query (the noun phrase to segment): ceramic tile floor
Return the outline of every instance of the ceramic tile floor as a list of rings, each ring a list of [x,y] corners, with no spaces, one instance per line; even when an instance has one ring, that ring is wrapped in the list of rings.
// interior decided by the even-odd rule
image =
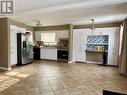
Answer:
[[[104,67],[94,64],[76,63],[78,64],[68,64],[63,62],[47,61],[36,61],[31,64],[23,66],[13,68],[13,70],[8,72],[1,72],[0,75],[0,95],[102,95],[102,90],[105,89],[107,90],[120,92],[127,93],[127,77],[126,77],[119,75],[118,70],[116,67]]]

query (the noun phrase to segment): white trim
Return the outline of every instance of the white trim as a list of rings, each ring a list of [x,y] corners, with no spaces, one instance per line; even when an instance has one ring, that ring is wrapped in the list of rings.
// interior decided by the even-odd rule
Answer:
[[[69,64],[73,64],[75,62],[72,61],[68,61]]]
[[[0,69],[9,71],[10,69],[11,71],[11,66],[10,68],[0,67]]]
[[[101,64],[104,62],[100,62],[90,61],[85,61],[85,63],[92,63],[99,64],[97,63]]]

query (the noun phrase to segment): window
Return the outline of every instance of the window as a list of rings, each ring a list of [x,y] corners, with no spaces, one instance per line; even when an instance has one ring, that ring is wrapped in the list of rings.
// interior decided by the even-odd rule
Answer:
[[[43,41],[45,45],[46,44],[51,45],[52,44],[56,44],[55,37],[55,33],[41,33],[41,41]]]

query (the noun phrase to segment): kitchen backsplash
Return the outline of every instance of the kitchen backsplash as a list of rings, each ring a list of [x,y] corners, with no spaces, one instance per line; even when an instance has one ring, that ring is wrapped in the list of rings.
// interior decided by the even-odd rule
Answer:
[[[87,38],[87,42],[86,46],[87,50],[96,50],[98,46],[103,46],[107,51],[108,49],[108,35],[89,35]]]
[[[87,43],[96,43],[96,44],[100,43],[101,44],[108,43],[108,35],[89,35],[87,38]]]

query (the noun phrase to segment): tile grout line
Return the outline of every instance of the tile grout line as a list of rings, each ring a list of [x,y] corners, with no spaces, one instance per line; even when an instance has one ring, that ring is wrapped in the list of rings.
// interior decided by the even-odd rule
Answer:
[[[54,89],[53,89],[51,84],[48,78],[47,76],[47,78],[49,83],[53,91],[54,95],[56,95]]]

